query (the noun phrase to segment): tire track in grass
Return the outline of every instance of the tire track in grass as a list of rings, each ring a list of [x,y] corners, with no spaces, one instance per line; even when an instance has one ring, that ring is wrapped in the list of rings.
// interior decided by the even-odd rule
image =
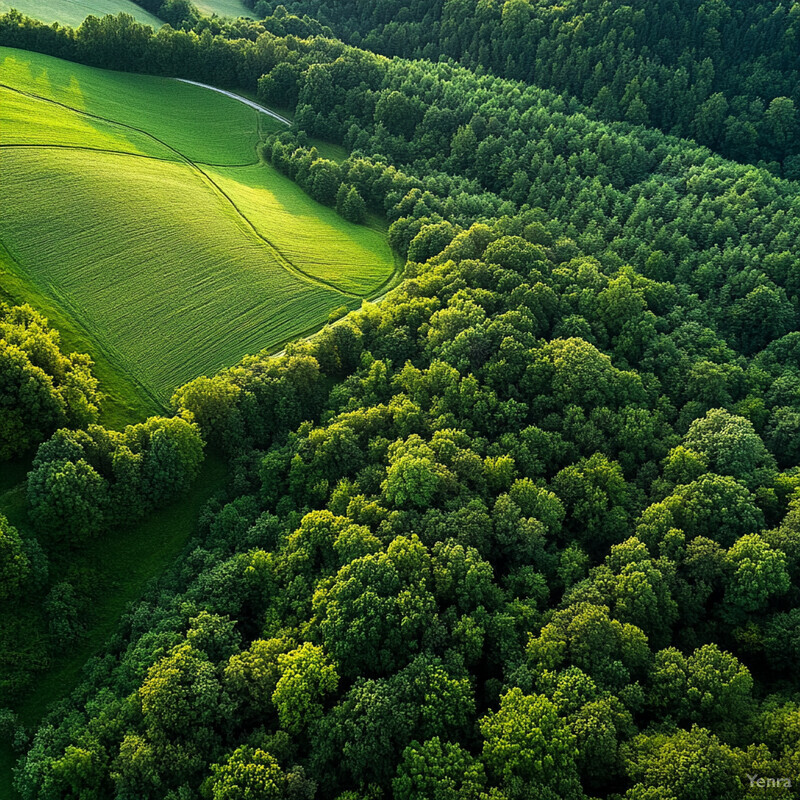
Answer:
[[[292,122],[287,118],[271,110],[266,108],[255,102],[235,93],[207,84],[181,78],[174,78],[174,80],[213,91],[238,101],[252,108],[258,112],[266,115],[278,121],[287,126],[291,126]]]
[[[184,161],[177,159],[161,158],[157,156],[127,151],[78,145],[37,143],[9,143],[0,144],[0,148],[33,148],[77,150],[102,153],[106,154],[128,156],[154,160],[171,164],[184,164]],[[260,163],[256,161],[243,164],[218,164],[203,162],[203,166],[226,168],[242,168],[256,166]]]
[[[180,160],[200,175],[207,184],[234,209],[238,218],[251,233],[268,247],[276,261],[286,270],[302,280],[323,286],[341,295],[355,299],[365,299],[369,296],[344,290],[332,283],[307,272],[288,259],[275,244],[257,230],[253,224],[242,212],[234,201],[198,164],[169,144],[143,129],[70,106],[43,96],[0,83],[0,87],[46,102],[56,105],[80,115],[95,119],[137,132],[148,137],[177,155]],[[236,166],[234,165],[217,165],[221,166]]]

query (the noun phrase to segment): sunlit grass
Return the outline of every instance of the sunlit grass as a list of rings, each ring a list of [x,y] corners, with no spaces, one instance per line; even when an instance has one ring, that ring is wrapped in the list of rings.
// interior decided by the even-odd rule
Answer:
[[[131,0],[0,0],[0,13],[4,13],[14,8],[25,15],[49,24],[55,22],[77,28],[88,14],[100,17],[109,14],[115,15],[121,12],[129,14],[142,23],[150,25],[156,30],[164,23]]]
[[[263,348],[275,348],[324,324],[330,311],[343,305],[354,307],[388,281],[396,264],[382,230],[348,223],[256,157],[260,127],[277,124],[235,100],[205,89],[165,79],[103,71],[15,49],[0,48],[0,82],[14,88],[0,93],[0,191],[0,241],[7,251],[15,291],[6,291],[15,301],[43,299],[91,339],[91,350],[142,389],[156,405],[165,403],[175,388],[200,374],[209,374]]]

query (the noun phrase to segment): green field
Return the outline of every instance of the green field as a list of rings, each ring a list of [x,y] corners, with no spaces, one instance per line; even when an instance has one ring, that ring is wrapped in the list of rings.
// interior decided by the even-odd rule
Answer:
[[[88,15],[100,17],[110,14],[115,15],[122,12],[129,14],[139,21],[158,29],[164,22],[129,0],[9,0],[0,0],[0,13],[5,13],[13,8],[30,17],[49,24],[55,22],[77,28]],[[228,0],[213,0],[207,5],[217,5],[221,7],[234,6],[239,4]]]
[[[253,18],[256,16],[253,10],[248,8],[238,0],[193,0],[195,5],[203,14],[210,15],[215,14],[221,17],[233,17],[244,16]]]
[[[1,242],[7,252],[6,276],[16,282],[18,300],[27,285],[31,294],[45,298],[85,332],[97,350],[157,403],[164,403],[176,387],[199,374],[209,374],[263,348],[274,348],[323,324],[333,307],[358,306],[363,298],[377,294],[393,274],[395,262],[382,230],[348,223],[256,157],[259,134],[281,124],[234,100],[209,90],[166,79],[102,71],[19,50],[0,48],[0,97]]]

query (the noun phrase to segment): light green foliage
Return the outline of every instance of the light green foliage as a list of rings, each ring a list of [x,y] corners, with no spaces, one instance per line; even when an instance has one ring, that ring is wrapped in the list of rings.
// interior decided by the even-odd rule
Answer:
[[[31,474],[28,483],[28,495],[31,508],[31,517],[37,526],[69,541],[81,542],[97,534],[106,520],[105,512],[108,507],[108,495],[107,484],[91,465],[81,458],[76,461],[62,461],[52,462]]]
[[[388,499],[399,507],[409,507],[428,508],[436,495],[443,491],[450,477],[448,471],[435,460],[434,452],[416,435],[412,435],[407,442],[398,441],[391,447],[391,462],[383,488]]]
[[[211,725],[220,713],[221,687],[213,665],[204,654],[186,643],[174,648],[148,671],[147,677],[138,692],[144,724],[152,736],[190,738],[198,733],[199,727]]]
[[[648,787],[659,788],[665,793],[661,797],[673,797],[677,800],[741,800],[743,788],[739,754],[703,728],[693,726],[690,731],[681,730],[672,735],[659,734],[650,736],[642,735],[634,739],[629,749],[628,770],[631,778],[641,784],[641,792]],[[649,797],[645,793],[631,797]]]
[[[618,698],[613,695],[585,703],[570,719],[571,729],[575,736],[578,754],[577,763],[581,775],[589,785],[596,785],[605,783],[610,775],[619,775],[623,770],[624,760],[620,751],[619,742],[634,729],[632,716]]]
[[[630,623],[640,628],[656,643],[668,641],[671,627],[678,618],[678,607],[672,595],[675,575],[675,564],[665,559],[653,560],[646,548],[638,539],[632,538],[619,545],[612,546],[610,555],[606,559],[606,566],[596,571],[593,582],[609,600],[613,616],[623,622]]]
[[[563,503],[567,513],[567,526],[580,543],[590,550],[602,550],[617,539],[620,531],[626,528],[631,501],[628,488],[619,465],[610,461],[602,454],[596,453],[591,457],[560,471],[553,480],[552,487],[558,499]]]
[[[58,538],[73,542],[80,542],[116,525],[130,523],[189,489],[198,475],[203,458],[203,444],[198,427],[180,418],[151,418],[141,424],[129,426],[122,432],[110,431],[96,425],[90,425],[87,431],[59,430],[39,448],[26,486],[31,518],[37,526]]]
[[[532,798],[580,797],[575,760],[577,755],[575,738],[563,720],[559,718],[556,707],[542,695],[526,695],[516,687],[502,696],[499,710],[480,719],[480,727],[483,738],[483,758],[489,770],[501,780],[504,791],[511,800]]]
[[[313,598],[314,616],[311,625],[313,630],[318,631],[327,651],[337,660],[342,676],[361,674],[383,674],[408,661],[419,648],[422,635],[435,621],[435,603],[430,584],[432,580],[430,555],[417,537],[398,537],[383,551],[358,558],[340,569],[333,580],[320,587]]]
[[[573,403],[586,407],[597,405],[615,405],[640,396],[642,391],[640,379],[634,373],[618,370],[612,364],[610,358],[591,344],[579,338],[554,339],[536,351],[534,359],[525,377],[525,383],[532,393],[542,393],[541,402],[560,408]]]
[[[480,607],[492,607],[497,599],[497,591],[493,584],[494,573],[490,563],[482,559],[474,548],[467,548],[451,539],[444,542],[436,542],[432,552],[432,575],[435,593],[441,605],[453,605],[461,612],[471,612]]]
[[[479,800],[486,783],[486,778],[483,765],[457,744],[440,741],[439,736],[422,743],[414,742],[404,750],[398,773],[392,784],[394,796],[398,800]]]
[[[213,766],[213,777],[210,783],[212,800],[279,800],[285,797],[286,777],[275,758],[264,750],[243,746],[235,750],[224,764]]]
[[[0,461],[24,454],[30,447],[38,443],[59,426],[83,427],[97,419],[99,399],[96,380],[92,374],[92,362],[86,355],[76,354],[66,355],[61,351],[59,333],[49,327],[47,320],[28,305],[9,307],[0,302]]]
[[[637,537],[650,547],[656,546],[672,529],[681,529],[688,540],[700,535],[728,546],[742,535],[753,533],[764,526],[764,517],[753,496],[744,485],[730,477],[708,473],[691,483],[679,486],[664,500],[645,509],[636,528]]]
[[[531,636],[527,649],[528,658],[533,668],[539,670],[552,670],[569,663],[583,670],[599,683],[616,688],[630,682],[632,676],[646,668],[650,657],[646,637],[641,630],[633,625],[610,618],[607,607],[583,602],[556,612],[550,622],[543,627],[538,637]]]
[[[295,650],[278,656],[278,667],[280,674],[272,698],[277,709],[280,722],[283,728],[293,734],[298,734],[309,726],[322,715],[321,701],[328,695],[337,689],[339,678],[335,666],[328,661],[321,647],[306,642]]]
[[[653,686],[648,700],[659,712],[679,722],[702,722],[718,732],[730,734],[741,723],[752,715],[754,707],[752,695],[753,680],[748,669],[729,653],[720,650],[716,643],[700,647],[687,657],[674,648],[669,648],[656,653],[651,678]]]
[[[772,548],[758,533],[742,536],[730,549],[727,556],[734,570],[727,587],[725,600],[732,613],[751,612],[763,608],[771,597],[786,593],[791,585],[786,568],[786,559],[782,551]]]
[[[264,713],[272,710],[273,693],[281,676],[278,660],[279,656],[286,654],[292,649],[293,642],[285,638],[273,638],[268,640],[258,639],[253,642],[248,649],[231,657],[224,671],[225,686],[242,700],[243,708],[253,713]]]
[[[688,484],[700,477],[708,470],[707,460],[699,453],[680,445],[671,450],[664,462],[664,478],[673,484]]]

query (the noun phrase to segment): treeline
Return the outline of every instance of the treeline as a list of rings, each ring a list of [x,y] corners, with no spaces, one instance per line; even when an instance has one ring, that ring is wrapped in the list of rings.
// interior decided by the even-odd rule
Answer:
[[[203,443],[198,429],[184,420],[153,417],[143,423],[129,426],[119,433],[93,424],[85,431],[59,430],[39,448],[26,482],[30,517],[37,528],[60,540],[72,543],[81,543],[113,527],[138,521],[147,513],[186,491],[197,477],[203,456]]]
[[[4,460],[29,456],[38,444],[25,491],[5,495],[2,509],[15,519],[14,525],[0,512],[0,604],[4,610],[0,622],[0,693],[8,702],[22,694],[55,653],[63,654],[81,637],[91,601],[98,591],[86,569],[72,569],[69,564],[76,550],[85,548],[90,540],[136,522],[189,489],[197,476],[203,456],[203,442],[198,427],[182,419],[153,418],[119,432],[97,425],[101,395],[88,355],[62,353],[58,332],[50,328],[47,320],[28,305],[10,307],[0,304],[0,455]],[[0,710],[0,730],[3,736],[10,735],[4,708]]]
[[[183,26],[191,26],[197,23],[202,15],[195,5],[188,0],[135,0],[136,4],[175,28],[179,28]]]
[[[4,610],[0,631],[0,688],[6,703],[21,697],[55,655],[63,656],[84,635],[98,592],[108,588],[94,584],[93,572],[84,565],[77,568],[71,563],[76,553],[90,548],[92,539],[110,535],[116,528],[132,526],[150,512],[170,502],[190,488],[198,473],[204,449],[198,428],[181,419],[153,418],[119,432],[90,424],[87,430],[61,429],[40,446],[27,480],[25,515],[14,503],[11,507],[25,526],[17,529],[0,513],[0,604]]]
[[[350,222],[361,223],[365,221],[367,209],[363,198],[356,188],[346,182],[346,173],[338,163],[329,159],[321,158],[316,148],[294,148],[277,139],[270,145],[262,148],[262,156],[271,164],[290,177],[321,203],[335,207],[338,213]]]
[[[303,41],[261,33],[255,41],[164,29],[154,35],[124,17],[104,19],[73,34],[18,22],[7,16],[0,23],[0,41],[24,43],[38,30],[72,43],[78,54],[84,40],[101,65],[142,69],[158,65],[165,72],[251,88],[268,86],[273,102],[291,103],[296,96],[296,126],[309,134],[339,141],[355,153],[396,168],[424,185],[423,192],[400,195],[400,185],[383,195],[383,211],[393,218],[445,220],[467,227],[476,220],[542,208],[545,220],[559,220],[564,247],[587,253],[616,268],[628,262],[650,278],[673,280],[695,294],[728,340],[753,353],[795,326],[800,285],[792,265],[799,233],[796,184],[771,177],[768,172],[723,161],[706,150],[650,130],[600,123],[585,116],[576,100],[569,105],[552,93],[440,63],[391,61],[318,37]],[[129,65],[127,37],[143,37],[135,64]],[[353,178],[348,179],[370,208],[374,201]],[[93,36],[114,47],[91,47]]]
[[[334,60],[294,66],[297,98],[296,124],[313,135],[333,137],[358,153],[379,154],[411,175],[424,174],[432,186],[440,177],[442,188],[423,197],[390,195],[405,218],[451,217],[455,205],[475,210],[459,219],[461,226],[486,215],[477,194],[483,187],[509,203],[499,213],[513,214],[526,208],[542,208],[548,220],[559,219],[564,248],[572,247],[617,267],[629,262],[647,276],[685,286],[696,295],[728,339],[750,354],[795,327],[799,287],[790,265],[800,229],[793,211],[799,199],[796,184],[777,180],[764,171],[733,164],[685,143],[644,129],[638,132],[593,121],[545,92],[494,78],[480,77],[450,65],[389,61],[348,49]],[[476,198],[448,199],[446,175],[460,175],[476,184]],[[545,232],[542,244],[550,244],[553,237]],[[309,48],[317,59],[322,50]]]
[[[221,86],[234,86],[256,91],[258,79],[282,59],[284,50],[299,46],[299,38],[326,36],[331,31],[314,20],[277,16],[257,22],[245,18],[223,19],[202,16],[195,24],[165,25],[156,31],[123,13],[101,17],[88,16],[78,28],[45,24],[14,11],[0,15],[0,44],[34,51],[97,67],[170,76],[187,77]],[[333,44],[321,38],[311,44],[327,50]],[[288,43],[276,42],[276,37],[287,37]]]
[[[734,160],[765,164],[786,177],[800,180],[800,117],[800,72],[797,65],[797,43],[800,38],[800,13],[796,4],[751,3],[744,0],[662,0],[621,6],[589,0],[566,4],[535,3],[524,0],[402,3],[316,0],[295,0],[282,5],[270,0],[259,0],[254,9],[263,17],[284,6],[294,13],[308,13],[329,24],[344,41],[384,54],[433,59],[445,55],[469,67],[483,67],[497,75],[564,92],[581,100],[603,120],[655,126],[672,135],[692,138]]]

